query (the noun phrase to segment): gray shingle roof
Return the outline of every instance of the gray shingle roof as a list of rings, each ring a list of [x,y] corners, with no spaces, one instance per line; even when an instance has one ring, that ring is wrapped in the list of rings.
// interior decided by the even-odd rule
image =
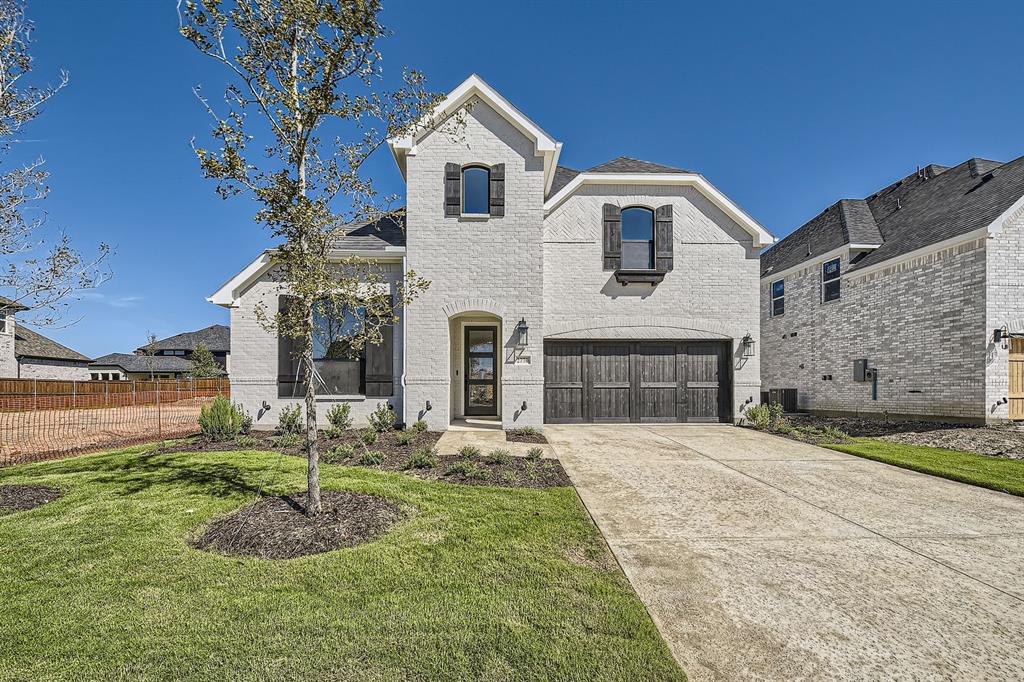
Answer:
[[[193,351],[201,342],[209,350],[215,352],[230,352],[230,328],[225,325],[213,325],[206,328],[176,335],[157,341],[154,345],[155,350],[178,350]],[[140,347],[137,351],[141,352],[145,347]]]
[[[29,309],[27,307],[3,296],[0,296],[0,310],[4,309],[12,311],[24,311]]]
[[[348,227],[345,235],[335,241],[338,248],[366,250],[382,250],[388,247],[406,247],[406,221],[404,209],[400,209],[385,216],[376,221],[368,221],[354,224]]]
[[[96,367],[115,366],[123,369],[128,372],[183,373],[190,371],[192,367],[191,361],[179,356],[148,356],[125,353],[112,353],[95,359],[90,364],[90,368]]]
[[[987,226],[1024,195],[1024,156],[1006,163],[983,159],[970,159],[954,167],[930,165],[892,184],[862,200],[843,200],[828,208],[762,254],[761,259],[762,276],[783,270],[848,243],[881,243],[880,247],[865,254],[850,270],[862,268]]]
[[[14,329],[15,347],[15,357],[21,357],[60,360],[85,363],[90,362],[89,358],[35,331],[16,324]]]
[[[554,195],[572,181],[582,171],[559,165],[555,170],[551,188],[548,194],[549,197]]]
[[[629,157],[622,156],[590,168],[585,172],[592,173],[692,173],[693,171],[677,168]]]

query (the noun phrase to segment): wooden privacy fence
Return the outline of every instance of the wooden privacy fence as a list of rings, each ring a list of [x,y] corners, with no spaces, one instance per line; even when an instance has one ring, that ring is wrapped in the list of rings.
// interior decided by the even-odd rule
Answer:
[[[0,380],[0,466],[30,461],[35,461],[161,439],[187,436],[198,432],[198,417],[202,406],[218,395],[230,396],[230,385],[228,379],[196,379],[140,381],[67,381],[20,379]]]

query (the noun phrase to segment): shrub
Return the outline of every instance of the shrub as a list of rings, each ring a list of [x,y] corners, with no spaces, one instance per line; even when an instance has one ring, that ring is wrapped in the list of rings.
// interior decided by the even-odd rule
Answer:
[[[471,445],[463,445],[458,452],[458,454],[467,459],[472,459],[480,456],[481,452],[477,446]]]
[[[330,463],[343,461],[352,459],[355,455],[355,449],[353,445],[346,443],[331,448],[326,454],[325,460]]]
[[[235,403],[234,408],[241,416],[241,421],[239,431],[240,435],[248,435],[251,431],[253,424],[253,419],[252,415],[248,413],[240,403]]]
[[[469,479],[486,479],[489,474],[487,470],[471,459],[462,459],[452,464],[447,470],[446,475],[460,475]]]
[[[363,466],[376,466],[382,464],[385,458],[383,452],[376,450],[368,450],[362,454],[358,461],[359,464]]]
[[[435,448],[426,446],[416,450],[409,458],[403,467],[405,469],[415,469],[432,468],[438,466],[439,462],[438,452]]]
[[[349,403],[336,403],[328,411],[326,416],[328,421],[332,428],[338,431],[344,431],[350,429],[352,425],[351,406]]]
[[[762,404],[749,408],[746,412],[746,417],[754,428],[765,430],[777,429],[784,422],[782,405],[778,403],[772,403],[770,404]]]
[[[344,437],[344,431],[337,428],[333,426],[330,426],[324,430],[324,436],[329,439],[336,439]]]
[[[258,446],[260,440],[255,437],[250,435],[241,435],[235,441],[238,447],[246,449],[249,448],[254,448]]]
[[[526,459],[529,461],[539,461],[543,456],[544,452],[542,448],[538,447],[531,447],[527,452]]]
[[[524,469],[525,473],[527,477],[532,479],[537,478],[538,472],[538,461],[529,459],[525,462]]]
[[[372,445],[378,442],[379,437],[378,432],[371,428],[365,428],[360,434],[360,439],[364,444],[368,445]]]
[[[302,431],[302,408],[299,404],[283,407],[279,417],[279,430],[281,434],[288,435],[299,435]]]
[[[241,431],[244,419],[244,414],[224,396],[217,396],[212,403],[202,406],[199,418],[199,423],[203,437],[208,440],[218,442],[230,440],[236,437]]]
[[[277,437],[274,442],[277,447],[286,448],[298,446],[302,443],[302,438],[299,434],[289,433]]]
[[[385,402],[381,402],[368,418],[370,426],[380,434],[393,429],[397,418],[395,411],[391,408],[390,403]]]
[[[400,445],[407,445],[411,443],[415,440],[417,434],[415,432],[408,430],[403,431],[399,431],[395,433],[395,440]]]
[[[498,448],[491,451],[488,454],[485,461],[490,464],[500,465],[504,465],[510,462],[511,455],[509,451],[505,449]]]
[[[428,426],[425,420],[420,419],[415,422],[412,426],[412,430],[417,433],[425,432],[427,430]]]
[[[845,432],[838,428],[833,426],[827,426],[822,430],[822,434],[829,442],[836,443],[848,441],[850,436]]]

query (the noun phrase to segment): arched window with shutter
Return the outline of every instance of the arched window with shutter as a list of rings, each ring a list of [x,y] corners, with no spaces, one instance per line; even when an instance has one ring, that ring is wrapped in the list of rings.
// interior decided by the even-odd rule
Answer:
[[[621,215],[621,231],[622,257],[621,268],[625,270],[655,270],[654,210],[644,207],[629,207],[622,210]]]

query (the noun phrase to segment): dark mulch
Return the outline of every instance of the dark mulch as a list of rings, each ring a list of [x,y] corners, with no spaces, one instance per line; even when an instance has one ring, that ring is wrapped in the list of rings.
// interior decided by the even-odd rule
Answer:
[[[171,443],[157,450],[155,454],[182,452],[214,452],[248,450],[268,450],[303,456],[304,439],[301,435],[297,444],[281,446],[282,437],[272,431],[260,430],[230,441],[212,442],[199,437]],[[387,457],[401,457],[403,461],[417,449],[426,446],[433,446],[439,439],[442,434],[435,432],[415,432],[412,442],[405,444],[398,443],[398,431],[390,431],[379,435],[378,441],[368,448],[381,452]],[[325,454],[340,445],[349,444],[361,450],[360,430],[348,430],[337,438],[328,438],[325,431],[319,431],[318,446],[324,461],[330,458]]]
[[[547,444],[548,442],[545,436],[539,431],[528,428],[522,429],[510,429],[505,432],[507,442],[515,442],[541,444]]]
[[[63,495],[62,491],[53,487],[37,485],[0,485],[0,515],[8,514],[32,509],[56,500]]]
[[[441,456],[439,466],[430,470],[428,475],[439,479],[462,484],[507,487],[542,488],[570,486],[571,482],[559,461],[555,459],[530,460],[526,458],[513,456],[502,462],[489,462],[486,456],[478,457],[468,460],[459,455]],[[416,470],[422,472],[428,470]]]
[[[202,534],[191,543],[196,548],[232,556],[243,556],[267,559],[287,559],[318,554],[365,543],[385,533],[404,516],[396,504],[380,497],[358,493],[334,491],[322,491],[323,513],[311,518],[305,514],[306,494],[302,493],[262,499],[231,514],[213,521]]]

